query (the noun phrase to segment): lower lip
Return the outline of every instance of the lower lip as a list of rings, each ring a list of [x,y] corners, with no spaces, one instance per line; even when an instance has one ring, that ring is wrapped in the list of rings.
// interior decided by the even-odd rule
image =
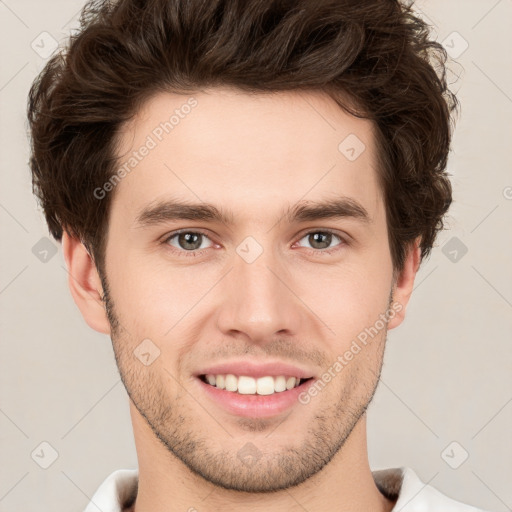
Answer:
[[[300,385],[289,390],[274,393],[270,395],[246,395],[220,389],[204,382],[198,376],[197,380],[206,394],[229,413],[244,417],[253,417],[266,418],[275,416],[287,410],[296,404],[300,403],[298,399],[299,395],[307,390],[314,381],[314,379],[309,379]]]

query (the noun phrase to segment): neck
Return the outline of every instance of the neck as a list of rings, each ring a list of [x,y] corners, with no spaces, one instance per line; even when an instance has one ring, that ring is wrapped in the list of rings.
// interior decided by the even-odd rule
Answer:
[[[308,510],[308,512],[349,512],[363,511],[390,512],[395,504],[380,493],[375,483],[368,463],[366,429],[366,415],[364,414],[341,449],[324,468],[302,484],[272,493],[248,493],[229,490],[216,486],[193,473],[158,440],[134,406],[130,403],[139,468],[138,492],[136,502],[129,512],[214,512],[224,509],[233,509],[244,512],[266,512],[270,509],[275,512],[291,512]]]

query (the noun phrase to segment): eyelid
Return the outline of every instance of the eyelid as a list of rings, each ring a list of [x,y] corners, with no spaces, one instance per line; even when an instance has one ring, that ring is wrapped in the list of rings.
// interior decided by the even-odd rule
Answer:
[[[328,228],[307,228],[297,236],[297,240],[301,239],[305,236],[312,233],[328,233],[336,236],[348,243],[349,239],[350,239],[349,235],[336,229]]]
[[[166,234],[162,237],[162,241],[166,241],[170,238],[176,235],[183,233],[199,233],[204,235],[211,239],[211,238],[207,231],[200,228],[184,228],[176,230],[170,232]]]

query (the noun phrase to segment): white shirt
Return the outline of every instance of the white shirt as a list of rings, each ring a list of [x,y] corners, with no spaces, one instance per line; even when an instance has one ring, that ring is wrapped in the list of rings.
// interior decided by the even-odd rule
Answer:
[[[372,472],[376,484],[380,491],[391,499],[398,499],[391,512],[486,512],[481,509],[456,501],[444,495],[433,487],[422,482],[413,470],[407,467],[401,467],[376,471]],[[91,499],[84,512],[123,512],[123,508],[132,504],[136,496],[138,479],[138,470],[121,469],[113,472],[101,485]]]

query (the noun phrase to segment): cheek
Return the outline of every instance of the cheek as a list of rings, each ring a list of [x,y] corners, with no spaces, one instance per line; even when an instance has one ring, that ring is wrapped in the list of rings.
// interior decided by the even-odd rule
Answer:
[[[391,271],[387,273],[387,268],[381,269],[376,265],[374,269],[365,260],[364,264],[352,265],[346,265],[340,264],[339,268],[320,267],[314,272],[304,272],[300,278],[296,280],[298,294],[311,311],[324,323],[331,328],[338,343],[343,347],[367,327],[374,325],[380,314],[386,312],[391,286]]]

